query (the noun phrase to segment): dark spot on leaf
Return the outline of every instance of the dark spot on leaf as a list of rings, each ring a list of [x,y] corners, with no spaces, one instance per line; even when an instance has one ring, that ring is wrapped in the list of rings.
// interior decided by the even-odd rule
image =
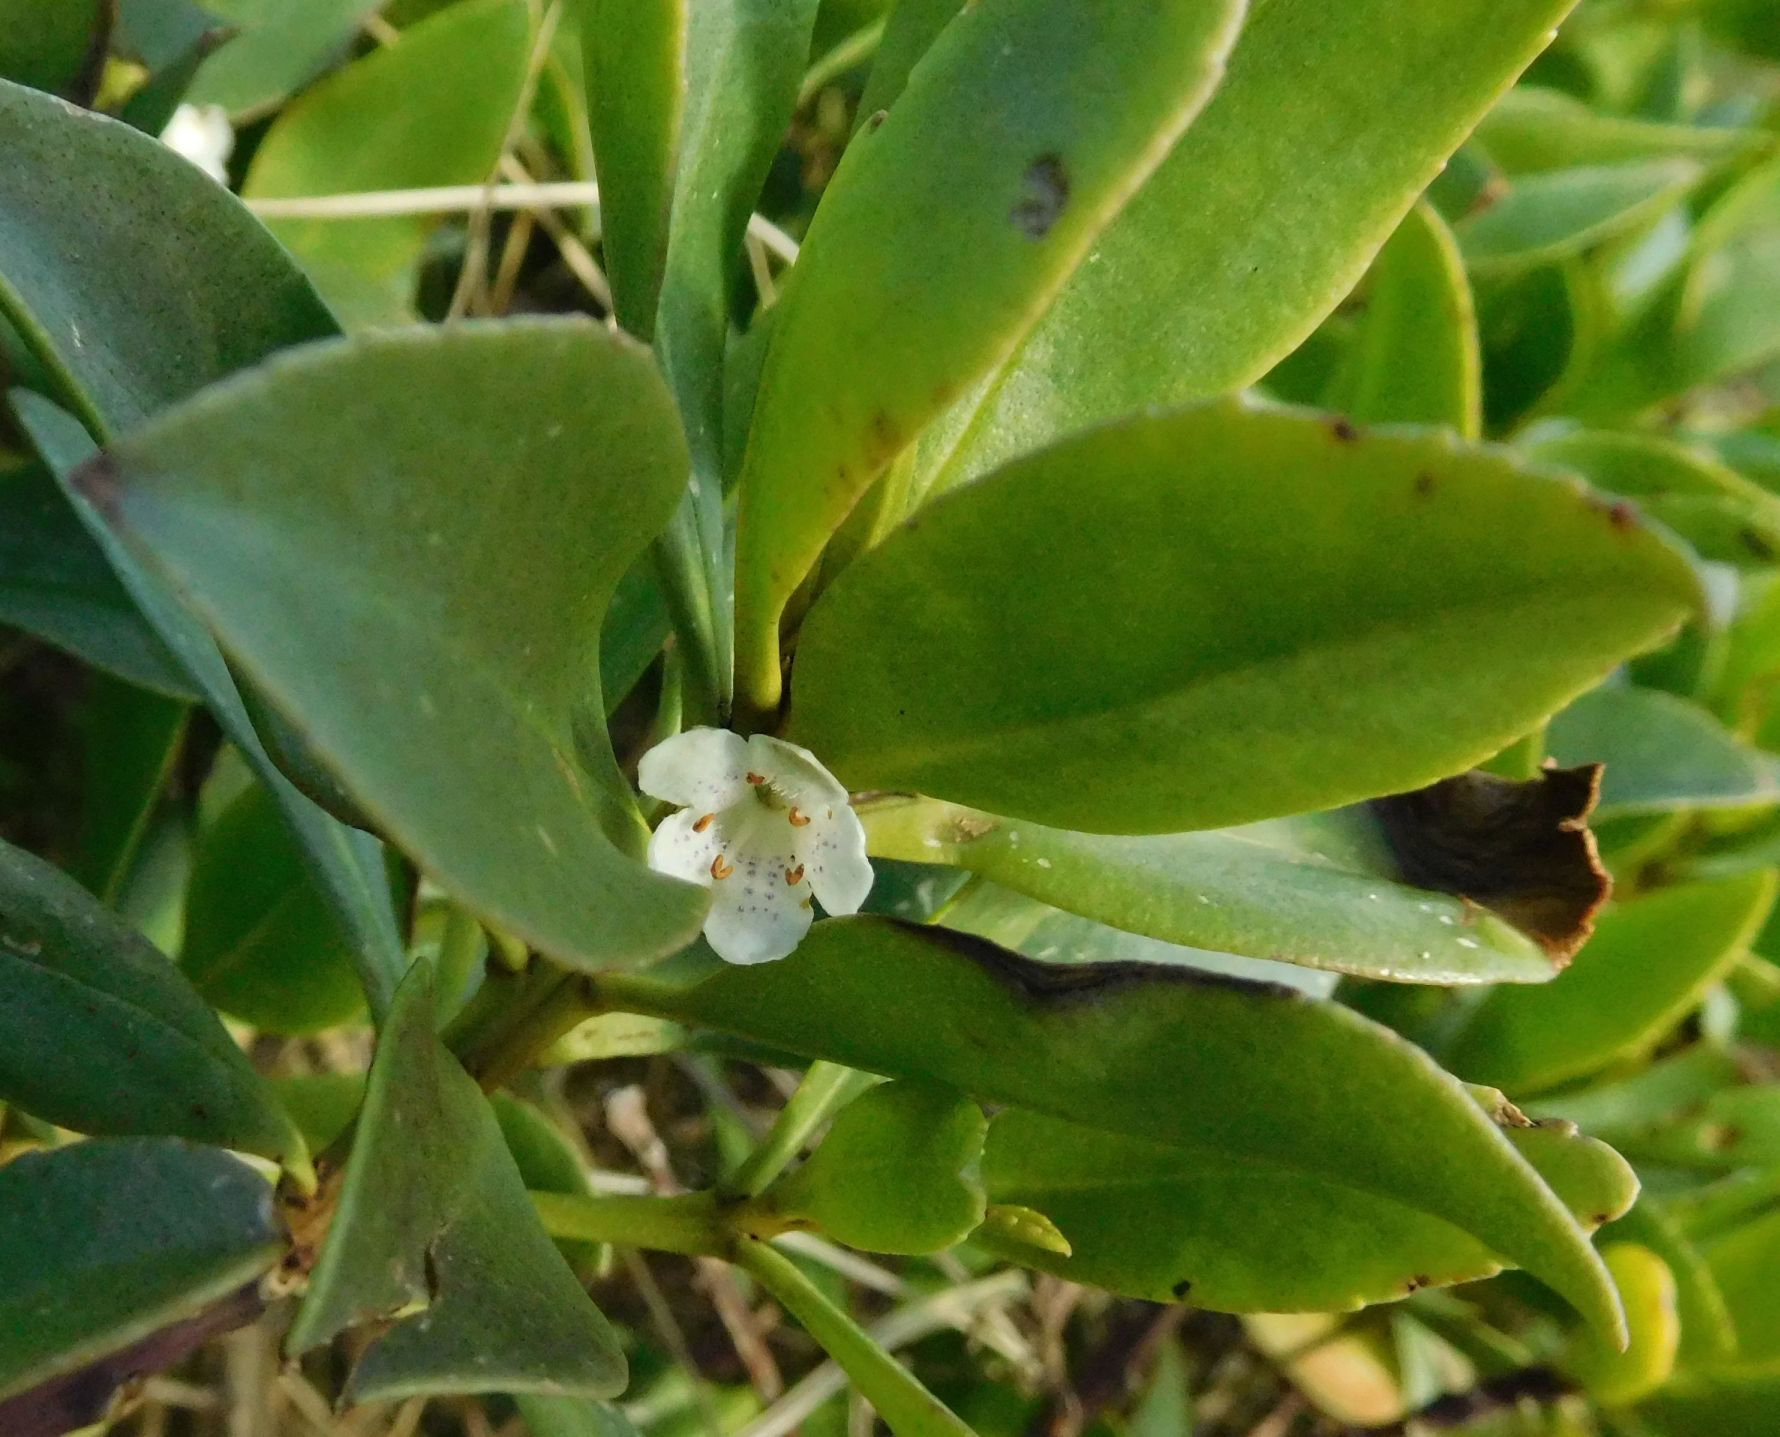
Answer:
[[[1416,476],[1415,483],[1415,492],[1419,497],[1426,498],[1432,494],[1436,486],[1436,478],[1431,472],[1423,471]]]
[[[115,521],[119,513],[122,487],[114,462],[108,454],[100,453],[79,466],[70,475],[71,486],[87,500],[107,521]]]
[[[1331,421],[1330,428],[1333,435],[1338,442],[1349,444],[1357,441],[1360,437],[1360,431],[1352,422],[1345,417],[1337,417]]]
[[[1738,1126],[1727,1124],[1709,1124],[1701,1129],[1699,1142],[1702,1148],[1714,1152],[1722,1152],[1734,1147],[1741,1142],[1744,1135]]]
[[[1192,1287],[1192,1281],[1183,1279],[1173,1284],[1171,1291],[1176,1300],[1185,1300]]]
[[[885,121],[888,117],[888,111],[884,109],[876,110],[867,120],[865,128],[869,132],[877,130]]]
[[[1610,1214],[1606,1212],[1600,1212],[1593,1215],[1592,1220],[1593,1227],[1599,1228],[1607,1224],[1611,1218]]]
[[[1772,561],[1778,552],[1770,541],[1758,531],[1745,526],[1738,531],[1739,540],[1752,556],[1764,561]]]
[[[1406,1285],[1406,1292],[1412,1294],[1421,1289],[1431,1285],[1431,1278],[1424,1274],[1418,1274],[1409,1279]]]
[[[1627,532],[1637,527],[1638,515],[1636,507],[1628,501],[1622,500],[1611,505],[1609,511],[1609,519],[1615,529],[1621,532]]]
[[[1054,153],[1047,153],[1033,160],[1024,174],[1024,194],[1010,212],[1011,221],[1032,239],[1041,239],[1051,230],[1067,206],[1070,189],[1067,171],[1060,156]]]
[[[1591,935],[1595,915],[1608,896],[1612,883],[1600,860],[1587,820],[1599,794],[1600,764],[1567,769],[1550,768],[1524,783],[1475,770],[1410,793],[1378,799],[1371,804],[1405,882],[1451,894],[1485,907],[1536,940],[1561,967]]]
[[[887,462],[901,449],[903,442],[901,428],[886,412],[879,410],[874,413],[869,426],[874,455],[880,463]]]

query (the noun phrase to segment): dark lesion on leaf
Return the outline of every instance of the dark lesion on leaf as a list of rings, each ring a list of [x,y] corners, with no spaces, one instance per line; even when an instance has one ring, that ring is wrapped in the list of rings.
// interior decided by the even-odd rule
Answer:
[[[122,485],[115,463],[108,454],[101,452],[74,469],[69,478],[70,486],[80,494],[109,522],[115,521],[120,511]]]
[[[1036,157],[1024,172],[1024,196],[1011,208],[1010,217],[1014,224],[1032,239],[1041,239],[1051,230],[1066,208],[1070,193],[1068,173],[1061,157],[1053,152]]]
[[[1591,935],[1595,916],[1610,894],[1611,880],[1600,860],[1587,820],[1598,799],[1601,764],[1564,769],[1549,768],[1531,780],[1518,781],[1475,770],[1412,792],[1374,800],[1372,804],[1404,882],[1453,895],[1490,910],[1537,941],[1558,965],[1566,963]]]

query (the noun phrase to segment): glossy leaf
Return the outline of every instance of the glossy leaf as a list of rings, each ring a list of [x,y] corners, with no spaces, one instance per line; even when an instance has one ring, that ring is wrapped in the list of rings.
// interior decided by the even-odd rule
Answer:
[[[1625,1302],[1630,1333],[1630,1344],[1623,1352],[1585,1333],[1567,1363],[1574,1377],[1598,1400],[1613,1407],[1633,1402],[1661,1387],[1674,1370],[1681,1337],[1675,1277],[1657,1253],[1635,1243],[1615,1242],[1603,1247],[1603,1257]]]
[[[1281,1162],[1308,1174],[1321,1174],[1452,1223],[1550,1283],[1610,1332],[1618,1316],[1592,1252],[1568,1213],[1468,1094],[1417,1050],[1351,1011],[1272,986],[1132,965],[1048,966],[964,936],[872,917],[820,922],[790,958],[755,967],[632,976],[603,980],[615,1006],[699,1023],[788,1050],[888,1076],[945,1083],[977,1098],[1225,1159]]]
[[[389,899],[382,848],[375,840],[332,819],[292,786],[265,751],[232,673],[213,639],[164,580],[133,556],[88,501],[69,484],[74,468],[94,455],[94,445],[74,420],[37,395],[14,392],[13,410],[63,487],[65,495],[141,611],[202,692],[218,722],[273,794],[343,927],[353,934],[353,951],[361,983],[374,1015],[382,1015],[406,961]]]
[[[1254,8],[1213,103],[1102,239],[1093,256],[991,382],[947,414],[922,458],[932,488],[944,488],[1067,433],[1150,406],[1204,399],[1249,385],[1297,346],[1358,282],[1372,258],[1489,105],[1544,46],[1572,0],[1455,0],[1408,10],[1384,0],[1332,5],[1319,0],[1272,0]]]
[[[1698,1003],[1705,989],[1728,969],[1759,930],[1775,897],[1775,875],[1764,870],[1725,880],[1667,888],[1602,914],[1593,940],[1559,979],[1541,989],[1497,989],[1478,1007],[1445,1059],[1462,1076],[1516,1092],[1532,1092],[1593,1071],[1616,1059],[1647,1053]]]
[[[866,809],[868,839],[873,856],[957,865],[1057,907],[1169,943],[1289,962],[1377,979],[1438,983],[1547,981],[1557,968],[1537,942],[1473,903],[1408,885],[1376,819],[1357,809],[1205,833],[1118,837],[1045,828],[922,799]]]
[[[1409,422],[1447,425],[1466,438],[1477,439],[1481,424],[1481,372],[1474,305],[1461,254],[1450,230],[1432,207],[1424,202],[1412,209],[1374,261],[1365,288],[1364,308],[1345,355],[1322,396],[1323,405],[1362,422]]]
[[[1442,1286],[1494,1275],[1504,1264],[1475,1238],[1437,1217],[1348,1185],[1333,1173],[1311,1173],[1287,1161],[1225,1160],[1216,1155],[1102,1132],[1016,1109],[1003,1112],[992,1125],[982,1171],[991,1200],[1035,1207],[1055,1223],[1071,1249],[1060,1255],[1004,1242],[994,1246],[1008,1256],[1075,1281],[1154,1301],[1184,1300],[1197,1307],[1225,1311],[1341,1311],[1396,1298],[1430,1285]],[[1498,1118],[1507,1137],[1538,1170],[1580,1223],[1590,1230],[1626,1211],[1637,1192],[1636,1178],[1610,1148],[1577,1135],[1570,1126],[1516,1127]]]
[[[684,481],[685,454],[670,404],[645,354],[587,321],[543,320],[398,333],[315,347],[212,392],[136,431],[84,475],[122,533],[175,579],[216,628],[225,646],[380,825],[444,886],[493,924],[574,963],[637,963],[675,950],[697,932],[706,898],[696,889],[653,874],[636,858],[642,828],[600,728],[596,660],[602,612],[616,582],[665,521]]]
[[[64,388],[64,399],[100,434],[129,425],[279,347],[334,333],[334,322],[300,272],[241,204],[180,156],[130,127],[0,81],[0,145],[8,159],[0,171],[0,310]],[[171,209],[182,217],[179,226],[153,220]]]
[[[363,1011],[364,998],[352,964],[349,938],[342,933],[269,792],[255,784],[199,835],[186,897],[185,935],[179,958],[181,968],[207,1002],[259,1029],[278,1034],[303,1034],[338,1024]]]
[[[219,105],[235,116],[261,114],[312,80],[332,58],[348,52],[362,20],[381,8],[380,0],[308,0],[297,6],[278,0],[206,0],[207,7],[236,32],[201,65],[185,98],[189,103]]]
[[[231,1155],[167,1140],[104,1139],[21,1156],[0,1168],[0,1399],[82,1367],[191,1317],[261,1276],[281,1255],[285,1240],[267,1181]]]
[[[1551,722],[1548,750],[1560,763],[1601,762],[1605,764],[1599,816],[1605,818],[1756,805],[1780,800],[1780,763],[1727,731],[1708,710],[1675,695],[1627,686],[1604,686],[1581,697]]]
[[[242,186],[243,196],[258,200],[483,182],[493,172],[522,93],[532,38],[526,8],[519,0],[462,0],[406,30],[399,42],[363,58],[315,85],[282,110],[256,151]],[[414,269],[436,218],[270,219],[267,227],[296,258],[351,327],[398,323],[410,320]]]
[[[781,1220],[814,1226],[819,1233],[865,1251],[911,1255],[942,1251],[962,1240],[983,1221],[986,1199],[974,1171],[982,1156],[987,1123],[976,1104],[945,1088],[903,1081],[873,1088],[840,1110],[828,1135],[810,1159],[767,1193],[764,1204]]]
[[[1534,267],[1580,252],[1654,219],[1679,201],[1701,177],[1701,168],[1691,161],[1671,159],[1547,172],[1522,178],[1484,211],[1461,222],[1455,231],[1467,264],[1476,272],[1502,272]]]
[[[522,1179],[485,1097],[436,1038],[432,975],[424,963],[409,974],[381,1035],[335,1216],[287,1342],[297,1354],[366,1323],[382,1326],[353,1371],[346,1392],[355,1401],[423,1395],[522,1391],[610,1398],[625,1386],[626,1366],[613,1333],[535,1220]]]
[[[779,303],[742,470],[736,577],[738,683],[759,706],[774,707],[779,698],[778,623],[786,604],[832,534],[878,474],[949,401],[1010,354],[1122,206],[1210,97],[1241,18],[1242,0],[1183,0],[1085,13],[1071,0],[1002,0],[969,8],[939,35],[886,119],[857,136],[818,210]]]
[[[191,698],[191,683],[139,612],[47,471],[31,462],[0,469],[0,621],[32,634],[112,674],[164,694]]]
[[[1109,426],[1019,462],[923,511],[832,586],[806,620],[798,647],[791,732],[854,789],[914,790],[1006,815],[1087,831],[1141,833],[1225,826],[1415,788],[1483,760],[1676,624],[1693,601],[1693,577],[1679,553],[1584,491],[1439,436],[1357,432],[1344,421],[1230,402]]]
[[[300,1167],[307,1161],[303,1142],[215,1015],[169,961],[60,871],[15,847],[0,845],[0,990],[0,1095],[43,1119],[86,1133],[173,1136],[244,1150]]]

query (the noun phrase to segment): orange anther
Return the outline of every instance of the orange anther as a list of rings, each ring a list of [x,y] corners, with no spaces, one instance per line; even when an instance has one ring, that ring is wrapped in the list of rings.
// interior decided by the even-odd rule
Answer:
[[[753,772],[749,772],[745,775],[747,783],[751,785],[758,786],[764,784],[766,780],[765,776]]]
[[[693,826],[693,832],[704,833],[713,825],[716,813],[707,813],[698,819]]]
[[[792,826],[800,828],[808,825],[812,820],[793,805],[788,812],[789,821]]]
[[[734,872],[733,866],[725,861],[722,855],[718,854],[713,859],[710,870],[713,878],[720,880],[727,878]]]
[[[800,863],[793,868],[787,869],[785,875],[788,885],[795,885],[803,879],[805,871],[804,865]]]

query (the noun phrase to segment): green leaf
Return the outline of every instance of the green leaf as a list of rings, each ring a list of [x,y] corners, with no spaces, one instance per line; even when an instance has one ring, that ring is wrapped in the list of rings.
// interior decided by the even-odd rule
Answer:
[[[791,732],[854,789],[910,790],[1060,827],[1127,834],[1221,827],[1415,788],[1484,760],[1677,623],[1695,600],[1688,563],[1660,539],[1572,484],[1521,469],[1498,451],[1462,447],[1442,435],[1357,432],[1345,421],[1227,402],[1105,427],[1018,462],[925,510],[839,578],[808,616],[798,645]]]
[[[1322,396],[1323,405],[1360,421],[1444,424],[1470,440],[1478,437],[1481,424],[1481,365],[1472,296],[1457,243],[1439,214],[1424,201],[1413,208],[1375,259],[1365,286],[1365,306],[1343,361]]]
[[[1604,686],[1583,696],[1553,719],[1548,735],[1548,750],[1560,763],[1601,762],[1605,764],[1599,818],[1756,805],[1780,800],[1780,766],[1773,757],[1741,741],[1704,708],[1676,695],[1626,686]]]
[[[565,960],[594,967],[641,962],[677,950],[697,932],[707,899],[698,889],[655,875],[636,857],[643,830],[605,738],[596,667],[601,617],[616,582],[666,520],[685,478],[685,452],[671,405],[644,351],[584,320],[535,320],[391,333],[311,347],[211,392],[133,432],[83,477],[133,547],[152,555],[214,626],[225,648],[392,839],[488,922]]]
[[[1446,1220],[1352,1185],[1333,1172],[1312,1173],[1288,1161],[1237,1159],[1108,1133],[1020,1110],[1000,1113],[991,1127],[982,1173],[991,1200],[1035,1207],[1056,1224],[1070,1248],[1062,1255],[1004,1242],[991,1245],[1017,1260],[1075,1281],[1154,1301],[1185,1300],[1200,1308],[1224,1311],[1340,1311],[1399,1298],[1407,1292],[1492,1276],[1504,1262],[1486,1246]],[[1532,1129],[1497,1115],[1505,1135],[1539,1171],[1578,1221],[1590,1230],[1626,1211],[1637,1192],[1636,1178],[1611,1148],[1581,1137],[1567,1124]]]
[[[1737,1357],[1746,1362],[1780,1362],[1780,1299],[1773,1282],[1776,1261],[1780,1261],[1780,1217],[1772,1209],[1707,1241],[1703,1253],[1728,1307],[1737,1336]]]
[[[335,56],[348,51],[362,21],[382,7],[381,0],[308,0],[297,6],[281,0],[206,0],[207,7],[236,32],[202,64],[185,98],[189,103],[219,105],[235,116],[263,114],[312,79]]]
[[[1254,8],[1215,99],[1103,238],[1094,255],[990,382],[944,418],[922,460],[932,488],[947,487],[1067,433],[1150,406],[1205,399],[1251,384],[1299,344],[1359,281],[1368,263],[1491,103],[1546,43],[1574,0],[1456,0],[1408,8],[1388,0],[1271,0]]]
[[[1780,1405],[1780,1366],[1768,1365],[1739,1368],[1704,1369],[1680,1373],[1637,1407],[1637,1416],[1664,1437],[1758,1437],[1769,1430],[1776,1407]]]
[[[1544,172],[1519,179],[1489,207],[1457,224],[1456,235],[1468,266],[1477,273],[1503,273],[1539,266],[1583,251],[1652,220],[1679,202],[1704,174],[1699,164],[1679,158]]]
[[[93,443],[75,421],[39,396],[15,390],[11,398],[16,416],[56,475],[76,513],[143,614],[204,695],[220,725],[275,796],[314,874],[327,892],[337,917],[353,937],[353,951],[361,982],[374,1016],[380,1016],[387,1006],[406,961],[389,896],[382,848],[370,835],[353,830],[331,818],[291,785],[268,755],[254,727],[232,673],[211,636],[164,580],[134,558],[85,498],[71,487],[72,471],[95,454]]]
[[[739,1240],[736,1262],[755,1277],[794,1316],[847,1375],[896,1437],[974,1437],[970,1429],[846,1314],[837,1307],[782,1254],[767,1245],[744,1238]]]
[[[1607,911],[1598,921],[1595,937],[1563,976],[1543,988],[1495,989],[1474,1012],[1445,1059],[1459,1074],[1512,1091],[1536,1091],[1650,1050],[1699,1002],[1705,990],[1728,970],[1760,928],[1775,897],[1775,875],[1766,869],[1723,880],[1668,888]]]
[[[89,686],[82,722],[81,762],[84,779],[79,843],[67,872],[107,906],[114,906],[133,875],[157,807],[165,791],[188,732],[189,708],[182,702],[101,677]]]
[[[260,1154],[299,1169],[307,1162],[304,1143],[215,1015],[170,962],[60,871],[19,849],[0,844],[0,991],[0,1095],[45,1120],[86,1133],[175,1136]]]
[[[1606,1245],[1601,1252],[1625,1303],[1630,1334],[1629,1346],[1621,1350],[1583,1332],[1565,1364],[1572,1374],[1595,1399],[1612,1407],[1630,1403],[1660,1388],[1674,1371],[1681,1335],[1675,1278],[1660,1255],[1636,1243],[1617,1242]]]
[[[689,19],[687,0],[576,0],[588,93],[588,110],[600,196],[602,254],[610,277],[620,323],[631,333],[647,339],[652,331],[666,257],[676,164],[685,103],[684,78]]]
[[[956,865],[1042,901],[1116,927],[1185,946],[1295,963],[1375,979],[1430,983],[1543,982],[1554,976],[1554,963],[1537,941],[1471,902],[1407,884],[1378,821],[1361,808],[1212,832],[1130,837],[1071,832],[1008,820],[929,800],[910,800],[864,809],[870,850],[877,857]]]
[[[1727,1172],[1745,1168],[1768,1169],[1780,1165],[1780,1084],[1765,1083],[1742,1086],[1727,1085],[1691,1106],[1684,1113],[1621,1131],[1616,1138],[1635,1160],[1652,1166],[1707,1172]]]
[[[197,839],[186,897],[184,938],[179,964],[207,1002],[256,1027],[275,1034],[307,1034],[345,1021],[362,1012],[364,997],[353,967],[349,939],[341,931],[323,894],[303,864],[302,854],[270,793],[256,784],[241,794]]]
[[[741,477],[736,579],[738,682],[756,705],[770,710],[779,699],[778,623],[787,602],[837,527],[880,472],[949,401],[1006,358],[1088,254],[1097,237],[1210,97],[1241,18],[1242,0],[1184,0],[1084,13],[1074,0],[1003,0],[970,7],[939,35],[886,119],[857,136],[823,198],[777,308]]]
[[[512,1391],[610,1398],[624,1387],[627,1368],[612,1331],[538,1224],[489,1102],[436,1038],[432,973],[423,963],[406,978],[379,1041],[335,1217],[287,1341],[298,1354],[364,1323],[380,1328],[352,1373],[345,1392],[354,1402],[450,1393]]]
[[[178,663],[142,617],[100,551],[75,516],[49,472],[35,463],[21,463],[0,471],[0,622],[22,629],[118,677],[168,695],[190,698],[191,686]]]
[[[527,9],[519,0],[461,0],[403,32],[399,42],[368,55],[310,88],[281,111],[256,151],[242,186],[242,196],[256,200],[480,183],[492,174],[521,100],[532,39]],[[415,269],[436,216],[340,219],[268,218],[268,228],[297,259],[351,328],[411,321]]]
[[[992,1102],[1228,1160],[1266,1161],[1338,1181],[1450,1222],[1555,1287],[1607,1331],[1617,1324],[1614,1300],[1586,1241],[1567,1212],[1462,1086],[1401,1039],[1351,1011],[1280,988],[1138,965],[1047,966],[955,933],[875,917],[819,922],[790,958],[763,966],[645,976],[616,974],[595,984],[613,1006],[702,1024],[777,1047],[896,1078],[942,1083]]]
[[[916,1255],[946,1250],[961,1241],[984,1220],[985,1200],[981,1182],[974,1177],[988,1125],[977,1105],[947,1088],[901,1081],[872,1088],[840,1111],[827,1137],[808,1161],[768,1191],[762,1204],[779,1219],[798,1226],[811,1225],[823,1234],[855,1248],[881,1253]]]
[[[90,100],[99,83],[115,12],[97,0],[0,0],[0,76],[30,87],[84,101]]]
[[[1706,162],[1735,158],[1774,145],[1773,137],[1755,129],[1662,123],[1631,116],[1604,113],[1561,91],[1523,83],[1504,95],[1480,122],[1475,137],[1491,159],[1510,174],[1536,173],[1667,157],[1687,157]]]
[[[166,1140],[98,1140],[17,1157],[0,1169],[0,1399],[79,1368],[200,1314],[267,1270],[283,1251],[284,1237],[266,1180],[230,1155]]]
[[[0,148],[8,158],[0,173],[0,310],[64,388],[64,396],[96,434],[122,428],[285,345],[334,333],[334,322],[302,274],[238,201],[178,155],[130,127],[0,81]]]
[[[503,1092],[491,1095],[491,1104],[503,1137],[527,1190],[578,1196],[591,1194],[592,1187],[583,1161],[563,1132],[537,1107]],[[558,1244],[576,1271],[589,1274],[597,1269],[607,1249],[603,1244],[565,1241]]]

